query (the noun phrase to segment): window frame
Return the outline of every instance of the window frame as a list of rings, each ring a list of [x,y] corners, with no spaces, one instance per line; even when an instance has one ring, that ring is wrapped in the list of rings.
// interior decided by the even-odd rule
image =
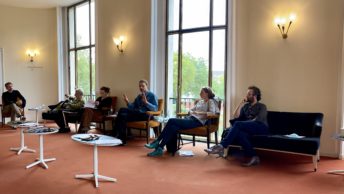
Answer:
[[[178,83],[177,88],[179,88],[177,91],[177,101],[179,104],[176,108],[176,112],[180,112],[181,108],[181,95],[182,73],[182,57],[183,51],[182,47],[183,43],[183,34],[189,33],[202,32],[209,32],[209,57],[208,62],[209,66],[208,81],[208,85],[212,88],[212,83],[213,61],[213,36],[214,30],[225,30],[225,41],[224,76],[224,99],[222,99],[223,103],[223,118],[226,118],[226,104],[227,84],[228,46],[228,30],[229,22],[228,18],[229,10],[229,0],[225,0],[226,4],[225,6],[226,10],[225,19],[225,25],[213,25],[213,18],[214,0],[209,0],[210,5],[209,8],[209,26],[204,27],[198,27],[183,29],[183,0],[179,0],[179,26],[177,30],[169,30],[169,1],[171,0],[166,0],[165,9],[166,9],[165,16],[165,27],[166,31],[165,36],[165,92],[165,99],[168,99],[168,88],[169,90],[168,81],[168,48],[169,44],[168,40],[170,35],[178,35]],[[165,103],[165,110],[167,110],[167,103]]]
[[[70,63],[71,59],[70,52],[74,51],[75,79],[75,88],[79,87],[78,82],[78,74],[77,70],[78,68],[77,57],[78,51],[89,49],[89,62],[90,76],[89,74],[90,91],[84,91],[84,93],[89,93],[90,97],[94,95],[92,91],[96,92],[95,87],[92,83],[92,50],[93,48],[95,52],[96,46],[96,40],[94,40],[94,44],[92,44],[92,21],[91,19],[92,15],[91,4],[92,0],[84,0],[82,1],[74,4],[67,7],[67,48],[68,74],[67,79],[68,77],[68,92],[73,93],[71,86],[71,67]],[[85,46],[79,46],[78,48],[76,41],[77,41],[76,18],[76,10],[77,6],[81,5],[87,3],[88,3],[89,13],[89,19],[88,17],[89,25],[89,44]],[[70,18],[69,13],[70,9],[73,9],[74,42],[74,48],[70,47],[71,40],[70,35]],[[96,63],[96,60],[94,60],[94,63]],[[95,0],[92,1],[95,3]],[[95,12],[95,10],[92,11]]]

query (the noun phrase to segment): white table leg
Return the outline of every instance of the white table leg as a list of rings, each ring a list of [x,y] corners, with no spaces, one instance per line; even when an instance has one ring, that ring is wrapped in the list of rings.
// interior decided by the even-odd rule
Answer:
[[[17,151],[17,155],[19,155],[23,152],[35,152],[35,150],[31,149],[29,149],[26,145],[25,147],[24,136],[24,130],[25,129],[21,128],[20,134],[21,144],[20,142],[20,147],[16,148],[10,148],[11,151]]]
[[[99,187],[99,180],[101,180],[113,182],[117,182],[117,179],[101,175],[98,174],[98,156],[97,145],[94,145],[93,163],[94,164],[93,166],[94,172],[91,174],[83,174],[75,175],[75,178],[84,179],[88,179],[93,178],[95,181],[95,186],[98,187]]]
[[[344,173],[344,170],[331,170],[333,171],[329,171],[326,173],[331,174],[340,174]]]
[[[38,126],[38,110],[35,110],[36,116],[36,123]]]
[[[39,164],[42,164],[45,169],[48,169],[48,167],[46,163],[47,162],[53,161],[57,159],[55,158],[44,159],[44,152],[43,154],[44,150],[43,139],[43,135],[39,135],[40,145],[40,151],[39,155],[40,154],[38,159],[36,159],[37,161],[33,163],[28,165],[29,166],[26,166],[27,169]]]

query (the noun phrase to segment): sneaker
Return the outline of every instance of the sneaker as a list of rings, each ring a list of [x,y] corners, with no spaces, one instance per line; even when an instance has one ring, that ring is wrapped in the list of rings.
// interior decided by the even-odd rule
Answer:
[[[224,153],[224,149],[222,145],[221,144],[215,145],[210,148],[206,149],[203,150],[209,154],[216,154],[223,155]]]
[[[87,131],[87,134],[103,134],[102,131],[101,131],[97,129],[91,129]]]
[[[71,131],[70,128],[60,128],[58,132],[61,133],[69,133]]]
[[[164,155],[163,154],[163,149],[161,147],[157,147],[153,152],[147,154],[147,156],[155,157],[160,156]]]
[[[85,127],[81,128],[79,128],[78,133],[87,133],[90,129],[91,128]]]
[[[50,105],[48,106],[50,110],[52,110],[56,108],[58,106],[56,105]]]
[[[149,149],[156,149],[158,147],[159,143],[159,141],[155,140],[151,143],[147,144],[146,144],[143,146]]]
[[[260,160],[258,156],[253,156],[248,162],[242,163],[242,166],[247,167],[258,165],[260,162]]]

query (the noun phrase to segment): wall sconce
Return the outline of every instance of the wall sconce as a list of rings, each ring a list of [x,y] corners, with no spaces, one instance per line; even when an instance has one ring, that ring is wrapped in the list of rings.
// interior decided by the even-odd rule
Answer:
[[[123,53],[124,52],[123,47],[123,43],[125,39],[125,36],[122,36],[122,35],[118,38],[114,38],[113,40],[116,46],[119,51],[119,52]]]
[[[39,51],[37,50],[27,50],[26,53],[26,55],[31,59],[29,60],[32,64],[34,61],[34,56],[35,58],[38,54],[39,56]]]
[[[275,23],[277,26],[278,27],[283,39],[286,39],[288,36],[288,32],[291,25],[296,19],[296,16],[293,12],[291,15],[290,13],[288,25],[286,26],[287,23],[287,19],[283,17],[279,17],[275,18]]]

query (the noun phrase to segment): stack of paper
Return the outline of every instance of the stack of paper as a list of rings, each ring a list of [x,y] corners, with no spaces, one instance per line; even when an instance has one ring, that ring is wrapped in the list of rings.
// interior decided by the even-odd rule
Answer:
[[[294,133],[287,135],[284,136],[291,138],[303,138],[306,136],[299,136],[298,134]]]
[[[95,108],[95,102],[93,100],[89,100],[85,103],[84,107],[87,108]]]
[[[191,157],[189,156],[194,156],[194,152],[193,154],[192,150],[179,150],[179,155],[182,156],[186,156]]]

